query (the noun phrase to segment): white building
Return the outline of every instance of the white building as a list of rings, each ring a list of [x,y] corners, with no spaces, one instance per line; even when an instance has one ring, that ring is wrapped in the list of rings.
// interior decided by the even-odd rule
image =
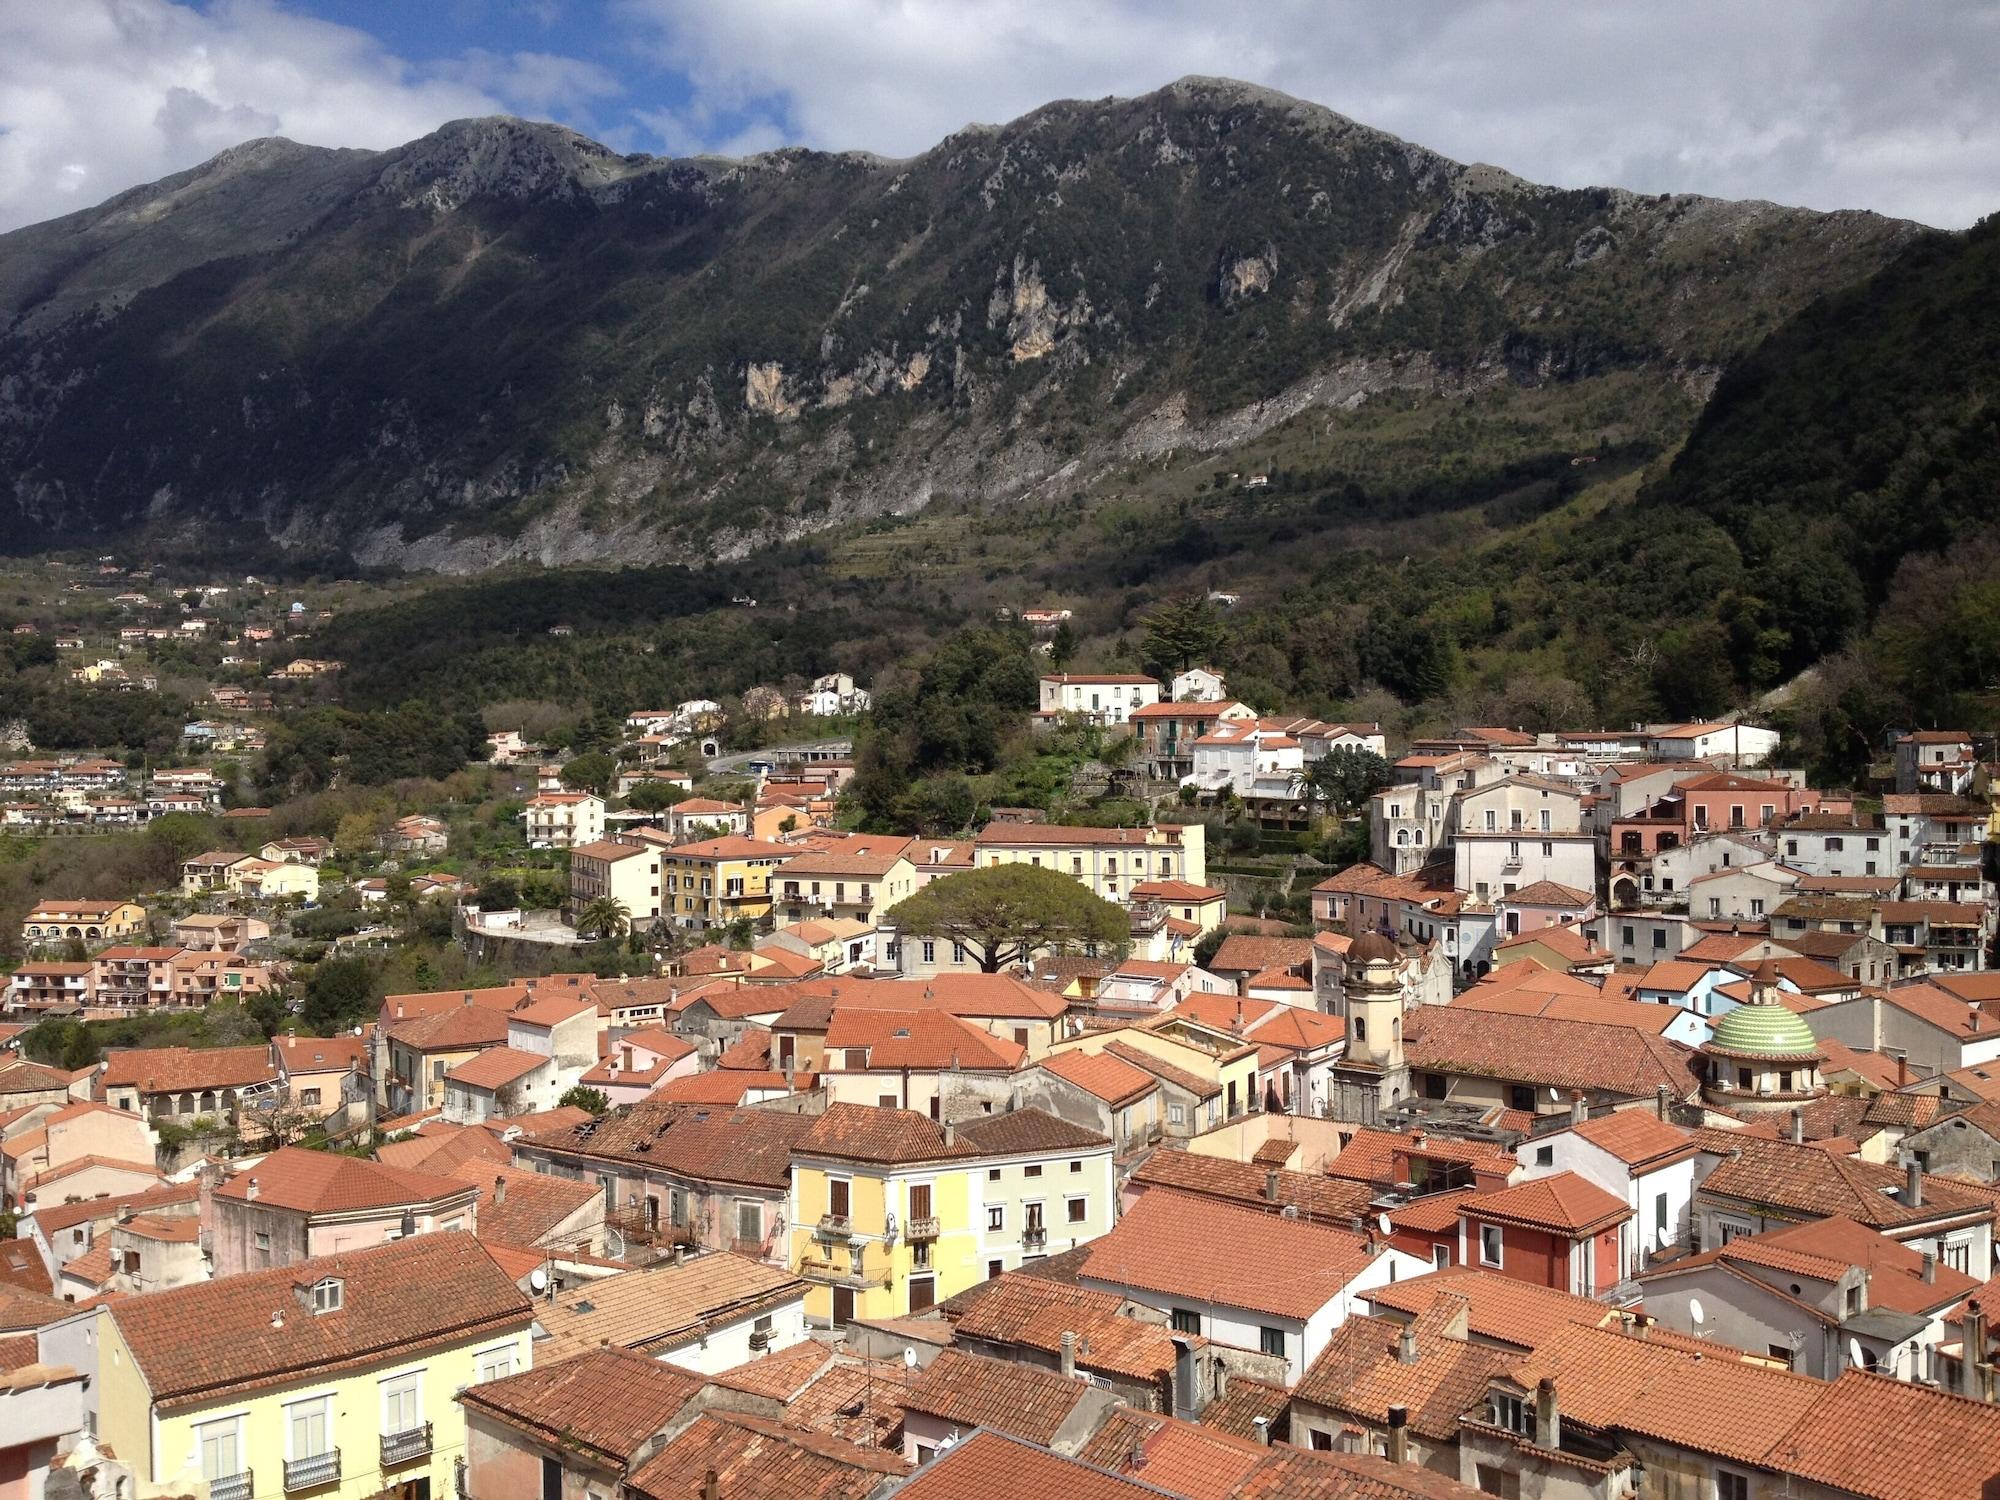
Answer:
[[[1225,681],[1220,674],[1207,667],[1192,667],[1176,675],[1171,682],[1172,701],[1185,703],[1222,702],[1228,697]]]
[[[1562,1131],[1523,1142],[1517,1153],[1522,1181],[1570,1171],[1623,1200],[1633,1213],[1620,1227],[1619,1278],[1629,1279],[1645,1268],[1650,1254],[1687,1242],[1699,1149],[1688,1132],[1659,1119],[1642,1107],[1586,1119]]]
[[[562,848],[601,841],[605,827],[605,802],[595,794],[567,791],[544,791],[525,804],[523,815],[526,837],[531,846]]]
[[[1075,716],[1097,725],[1121,725],[1128,722],[1133,711],[1160,702],[1160,684],[1150,677],[1134,674],[1096,674],[1058,673],[1043,675],[1040,680],[1039,712],[1042,717]]]
[[[1762,765],[1777,751],[1781,736],[1775,731],[1738,723],[1697,723],[1657,726],[1648,730],[1646,752],[1654,759],[1720,761],[1737,768]]]

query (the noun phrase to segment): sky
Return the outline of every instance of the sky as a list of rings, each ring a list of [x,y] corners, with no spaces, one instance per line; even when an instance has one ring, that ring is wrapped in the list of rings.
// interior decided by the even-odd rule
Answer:
[[[561,122],[627,152],[741,154],[787,144],[910,156],[967,123],[1007,121],[1051,99],[1140,94],[1191,72],[1239,77],[1289,92],[1465,161],[1488,161],[1540,182],[1763,198],[1820,209],[1859,208],[1960,228],[2000,206],[2000,7],[1989,0],[1672,0],[1150,0],[0,0],[0,230],[72,212],[263,135],[325,145],[391,147],[464,115],[506,113]]]

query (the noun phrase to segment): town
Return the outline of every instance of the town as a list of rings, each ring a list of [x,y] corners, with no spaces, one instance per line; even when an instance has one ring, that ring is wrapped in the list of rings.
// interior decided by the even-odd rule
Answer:
[[[1399,728],[1238,700],[1186,629],[1235,606],[1227,591],[1161,609],[1146,652],[1168,670],[1079,669],[1068,608],[1012,608],[976,630],[1033,704],[994,688],[977,707],[1016,758],[981,780],[888,754],[893,701],[842,670],[579,722],[499,705],[476,725],[380,719],[331,739],[343,662],[315,654],[335,610],[251,578],[169,589],[109,558],[8,638],[107,717],[193,679],[204,706],[172,739],[46,749],[17,721],[0,774],[8,861],[40,873],[12,889],[0,1067],[0,1493],[58,1497],[676,1497],[1295,1496],[1902,1500],[1989,1492],[2000,1469],[2000,970],[1994,964],[2000,769],[1990,737],[1911,724],[1886,735],[1859,785],[1818,786],[1760,714],[1629,726]]]

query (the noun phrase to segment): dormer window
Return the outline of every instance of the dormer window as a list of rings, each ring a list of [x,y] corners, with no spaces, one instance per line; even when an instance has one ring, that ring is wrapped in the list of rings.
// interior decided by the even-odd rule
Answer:
[[[312,1311],[318,1315],[342,1310],[344,1300],[344,1282],[339,1278],[327,1277],[313,1284],[310,1290]]]

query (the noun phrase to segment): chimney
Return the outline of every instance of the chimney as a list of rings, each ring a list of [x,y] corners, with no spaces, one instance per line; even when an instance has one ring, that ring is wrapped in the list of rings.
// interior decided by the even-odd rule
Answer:
[[[1067,1379],[1074,1379],[1076,1372],[1077,1335],[1073,1332],[1065,1330],[1060,1339],[1060,1367],[1062,1376]]]
[[[702,1500],[720,1500],[720,1492],[718,1471],[710,1467],[706,1472],[703,1482],[702,1491]]]
[[[1408,1446],[1408,1414],[1406,1406],[1399,1404],[1388,1407],[1387,1459],[1390,1463],[1401,1466],[1409,1461]]]
[[[1789,1139],[1796,1144],[1803,1144],[1805,1140],[1805,1132],[1802,1108],[1794,1107],[1789,1113]]]
[[[1264,1196],[1266,1201],[1275,1203],[1279,1201],[1280,1191],[1280,1173],[1276,1170],[1270,1170],[1265,1173],[1264,1188]]]
[[[1535,1418],[1534,1441],[1537,1447],[1552,1451],[1560,1448],[1561,1432],[1561,1420],[1555,1383],[1552,1378],[1543,1377],[1538,1384],[1535,1397]]]
[[[504,1175],[496,1175],[494,1181],[493,1202],[496,1207],[504,1204],[506,1198],[507,1184]]]
[[[1899,1088],[1908,1083],[1908,1060],[1906,1054],[1900,1053],[1896,1056],[1897,1068],[1897,1080]]]
[[[1413,1325],[1405,1324],[1399,1331],[1396,1357],[1399,1363],[1406,1365],[1412,1365],[1418,1362],[1418,1347]]]
[[[1572,1093],[1570,1116],[1572,1125],[1581,1125],[1587,1120],[1588,1112],[1584,1094],[1582,1090],[1577,1090]]]
[[[1661,1084],[1656,1087],[1656,1113],[1660,1121],[1670,1123],[1670,1093],[1667,1085]]]
[[[947,1121],[943,1125],[943,1135],[944,1145],[948,1148],[952,1148],[957,1144],[955,1123]]]
[[[1270,1418],[1261,1415],[1253,1418],[1253,1434],[1255,1441],[1264,1446],[1269,1446],[1271,1440],[1270,1435]]]
[[[245,1181],[245,1197],[247,1201],[256,1201],[259,1196],[259,1184],[256,1175],[251,1175]]]
[[[1926,1251],[1922,1256],[1922,1279],[1925,1284],[1934,1284],[1936,1279],[1937,1259],[1936,1254]]]
[[[686,1260],[686,1245],[677,1242],[672,1248],[672,1262],[677,1267],[684,1265]]]
[[[1985,1359],[1986,1345],[1988,1337],[1986,1315],[1976,1297],[1966,1303],[1962,1319],[1963,1383],[1962,1394],[1981,1400],[1989,1399],[1990,1366]]]
[[[1906,1164],[1903,1201],[1907,1207],[1923,1207],[1922,1169],[1918,1163],[1913,1160]]]

